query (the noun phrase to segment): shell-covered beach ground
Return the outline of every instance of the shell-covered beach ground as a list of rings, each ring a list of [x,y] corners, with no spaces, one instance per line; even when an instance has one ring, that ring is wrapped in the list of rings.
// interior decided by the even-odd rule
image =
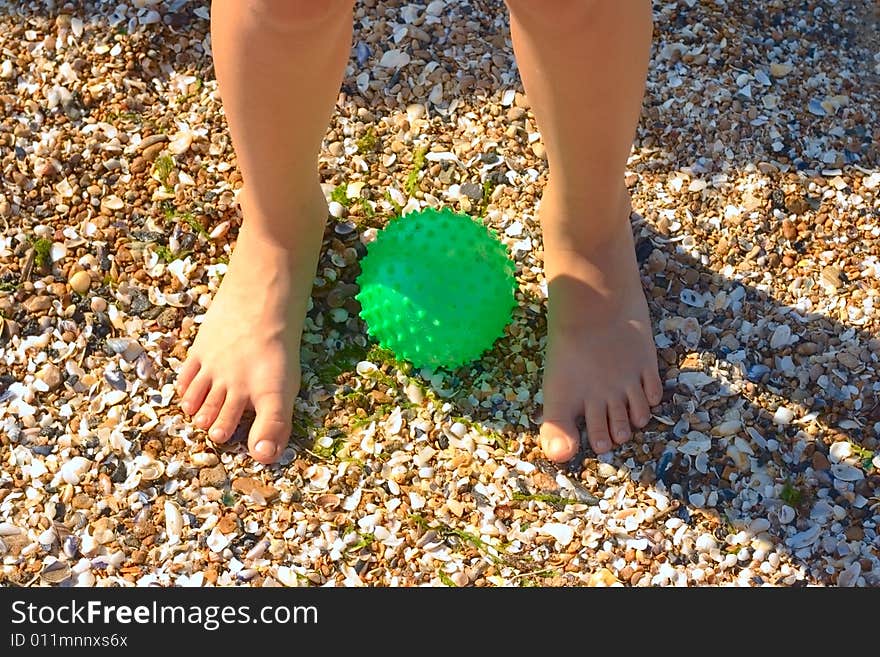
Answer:
[[[0,583],[7,586],[495,586],[680,585],[875,586],[880,584],[880,333],[880,158],[878,16],[874,2],[683,0],[654,3],[654,42],[643,110],[626,177],[635,210],[633,228],[666,391],[649,425],[615,453],[598,459],[588,448],[565,468],[546,462],[537,445],[547,310],[541,234],[534,218],[547,172],[543,143],[517,73],[502,1],[359,1],[352,54],[319,160],[331,211],[302,344],[303,378],[290,444],[279,465],[255,464],[240,441],[219,449],[177,409],[172,383],[223,275],[242,219],[236,200],[241,183],[212,66],[207,1],[70,2],[0,1]],[[453,370],[417,370],[373,345],[358,312],[356,280],[365,246],[394,215],[425,207],[447,207],[482,218],[507,245],[516,264],[517,306],[503,337],[478,362]]]

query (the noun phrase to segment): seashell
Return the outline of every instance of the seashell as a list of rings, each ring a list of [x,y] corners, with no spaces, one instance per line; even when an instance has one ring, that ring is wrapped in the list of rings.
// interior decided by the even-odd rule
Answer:
[[[780,523],[784,524],[788,524],[792,522],[795,518],[796,514],[795,510],[791,507],[787,505],[783,505],[779,511],[778,516]]]
[[[385,427],[386,433],[390,436],[395,436],[400,433],[403,423],[402,415],[400,407],[396,407],[389,416],[385,422]]]
[[[754,76],[757,82],[765,86],[768,86],[772,84],[770,77],[762,70],[757,70]]]
[[[20,528],[10,523],[6,522],[0,522],[0,537],[5,536],[16,536],[24,532]]]
[[[705,306],[706,302],[702,295],[688,289],[684,289],[677,294],[682,303],[693,308],[701,308]]]
[[[171,543],[175,543],[179,541],[183,526],[183,520],[179,509],[176,504],[167,500],[164,504],[165,523],[166,535]]]
[[[67,483],[73,485],[79,484],[82,476],[88,471],[91,466],[91,461],[81,456],[76,456],[67,461],[60,469],[60,474],[63,480]]]
[[[360,66],[363,66],[367,61],[371,55],[370,48],[363,42],[359,41],[355,47],[355,55]]]
[[[319,507],[326,510],[332,510],[336,508],[340,505],[341,501],[340,497],[335,494],[324,494],[317,497],[314,503]]]
[[[426,502],[426,498],[418,493],[414,491],[410,491],[408,495],[409,497],[410,505],[413,510],[418,510],[424,508]]]
[[[400,69],[411,61],[410,55],[403,51],[396,49],[392,49],[384,52],[379,62],[379,67]]]
[[[771,524],[769,520],[765,518],[755,518],[749,525],[748,530],[751,534],[756,535],[760,533],[764,532],[770,529]]]
[[[803,531],[796,533],[785,541],[787,545],[793,549],[797,549],[811,545],[817,540],[821,531],[821,526],[817,525],[813,525],[813,526]]]
[[[691,431],[686,435],[687,441],[679,445],[677,448],[679,452],[693,456],[702,452],[708,452],[711,447],[711,438],[703,433],[696,431]]]
[[[678,381],[687,387],[693,389],[700,388],[716,381],[716,379],[702,372],[681,372],[678,377]]]
[[[119,403],[128,397],[127,391],[122,390],[112,390],[102,395],[102,401],[105,408],[113,406]]]
[[[843,587],[855,587],[858,579],[861,574],[861,564],[857,559],[847,567],[838,577],[838,586]]]
[[[48,584],[57,584],[66,580],[70,577],[71,573],[70,567],[66,561],[55,560],[49,564],[44,566],[40,573],[40,580]]]
[[[213,228],[210,232],[208,236],[212,240],[216,240],[226,235],[231,225],[229,221],[222,221]]]
[[[54,527],[50,527],[50,528],[41,533],[37,540],[37,541],[44,550],[50,551],[59,538]]]
[[[119,370],[114,367],[109,367],[104,374],[104,379],[117,391],[125,392],[127,389],[127,382],[123,374]]]
[[[537,529],[541,534],[551,536],[563,547],[568,545],[574,537],[574,529],[571,525],[562,523],[546,523]]]
[[[777,326],[770,339],[770,347],[773,349],[779,349],[792,343],[792,333],[789,326],[782,324]]]
[[[137,377],[142,381],[149,381],[154,379],[156,371],[155,363],[152,358],[143,352],[137,360],[135,370]]]
[[[342,506],[343,510],[349,511],[353,511],[359,506],[362,496],[362,489],[359,487],[352,493],[343,501]]]
[[[763,364],[759,363],[748,367],[746,377],[754,383],[759,383],[763,376],[771,372],[770,368]]]
[[[740,420],[727,420],[722,422],[718,425],[712,428],[711,433],[716,436],[729,436],[738,432],[742,427]]]
[[[254,546],[245,556],[245,560],[252,560],[259,559],[264,553],[269,546],[269,541],[265,538],[257,542]]]
[[[165,295],[165,298],[167,305],[179,308],[188,308],[192,303],[192,296],[187,292],[183,292],[179,293],[173,293]]]
[[[842,481],[851,482],[860,481],[865,478],[865,474],[861,469],[845,463],[839,463],[831,466],[831,472],[834,477]]]
[[[231,539],[221,532],[218,527],[215,527],[207,539],[206,544],[210,550],[216,553],[222,552],[230,543]]]
[[[296,572],[287,566],[281,566],[277,568],[275,577],[281,584],[287,587],[297,587],[301,586],[299,577]]]
[[[75,535],[69,535],[62,541],[62,548],[63,552],[68,558],[72,559],[76,558],[79,553],[80,541],[79,537]]]
[[[101,203],[101,207],[110,210],[121,210],[124,206],[124,202],[118,196],[114,195],[109,195],[102,198]]]
[[[142,480],[147,481],[153,481],[158,479],[164,474],[165,470],[164,463],[142,453],[135,461],[137,470],[140,475]]]
[[[67,256],[68,251],[67,247],[63,244],[55,242],[51,245],[50,252],[50,258],[53,263],[57,262],[61,260]]]
[[[334,232],[341,236],[345,236],[349,235],[353,233],[357,230],[355,225],[349,221],[344,221],[342,222],[337,222],[334,226]]]
[[[336,201],[332,201],[328,204],[328,208],[330,215],[336,218],[342,218],[345,214],[345,207],[340,203]]]
[[[193,139],[193,133],[187,129],[184,129],[177,132],[172,138],[168,145],[169,151],[175,155],[179,155],[184,153],[189,149]]]
[[[795,414],[792,410],[783,406],[779,406],[775,412],[773,418],[773,422],[784,426],[790,424],[794,418]]]
[[[852,445],[849,441],[844,440],[833,443],[829,449],[830,460],[834,463],[838,463],[848,458],[852,455]]]
[[[378,371],[378,367],[374,363],[367,361],[359,361],[356,366],[356,370],[359,375],[366,377]]]

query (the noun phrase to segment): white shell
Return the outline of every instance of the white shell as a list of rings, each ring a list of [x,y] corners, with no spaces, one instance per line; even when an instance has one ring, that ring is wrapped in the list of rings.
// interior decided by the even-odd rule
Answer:
[[[89,469],[91,465],[91,461],[81,456],[76,456],[65,463],[61,468],[60,473],[63,480],[68,484],[75,485],[79,483],[81,478]]]
[[[176,504],[167,500],[164,504],[165,523],[166,533],[168,538],[171,543],[175,543],[179,541],[183,525],[182,516]]]
[[[853,482],[862,480],[865,476],[864,472],[860,469],[851,465],[844,463],[839,463],[831,466],[831,472],[834,477],[842,481]]]

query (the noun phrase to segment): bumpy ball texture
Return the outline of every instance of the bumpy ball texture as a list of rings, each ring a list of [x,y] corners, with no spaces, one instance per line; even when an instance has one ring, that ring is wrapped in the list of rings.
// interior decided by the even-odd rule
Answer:
[[[445,210],[427,209],[392,219],[370,244],[361,264],[362,271],[357,280],[360,290],[356,297],[362,306],[361,314],[369,333],[383,347],[418,367],[455,367],[476,359],[501,336],[516,304],[514,264],[496,234],[468,216]]]

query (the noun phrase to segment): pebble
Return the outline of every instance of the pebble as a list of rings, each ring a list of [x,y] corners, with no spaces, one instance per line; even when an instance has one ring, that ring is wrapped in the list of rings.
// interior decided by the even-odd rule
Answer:
[[[47,363],[36,373],[36,378],[46,384],[46,385],[50,391],[57,389],[62,384],[62,374],[60,368],[51,363]]]
[[[87,271],[79,270],[72,274],[68,280],[68,282],[72,290],[78,294],[83,295],[89,290],[91,283],[91,278]]]
[[[199,484],[204,487],[208,487],[219,488],[224,486],[227,481],[227,473],[225,468],[221,463],[213,466],[200,468],[198,476]]]

